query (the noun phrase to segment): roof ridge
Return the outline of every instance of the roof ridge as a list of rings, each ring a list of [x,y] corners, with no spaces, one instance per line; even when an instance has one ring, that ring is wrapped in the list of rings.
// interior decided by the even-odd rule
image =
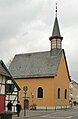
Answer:
[[[16,54],[15,56],[19,55],[23,55],[34,54],[44,53],[51,52],[49,51],[44,51],[42,52],[34,52],[24,53]]]

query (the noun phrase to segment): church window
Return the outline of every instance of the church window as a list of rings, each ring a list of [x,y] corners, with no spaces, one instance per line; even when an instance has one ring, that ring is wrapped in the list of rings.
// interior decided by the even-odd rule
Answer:
[[[61,46],[61,39],[58,39],[57,42],[57,48],[59,48],[60,50]]]
[[[60,88],[58,88],[58,99],[60,99]]]
[[[65,99],[67,99],[67,89],[65,89]]]
[[[43,98],[43,90],[40,86],[38,89],[38,98]]]
[[[52,42],[52,49],[56,48],[56,39],[53,39]]]

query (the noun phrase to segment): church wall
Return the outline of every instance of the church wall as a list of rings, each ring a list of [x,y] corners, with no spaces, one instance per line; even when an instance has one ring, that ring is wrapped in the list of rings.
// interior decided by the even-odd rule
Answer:
[[[69,92],[70,88],[69,90],[70,84],[70,80],[69,79],[67,70],[65,61],[64,54],[62,54],[62,56],[59,66],[57,73],[57,77],[56,75],[54,82],[55,87],[54,91],[55,89],[54,93],[55,91],[55,105],[59,105],[57,106],[61,105],[64,105],[65,106],[69,105]],[[57,95],[58,89],[59,87],[60,89],[60,99],[58,99]],[[65,88],[67,91],[67,99],[65,99]]]
[[[32,106],[30,105],[36,104],[38,106],[53,106],[54,104],[54,78],[37,78],[33,79],[18,79],[16,80],[18,84],[21,88],[20,95],[20,100],[23,108],[24,97],[24,93],[23,88],[25,86],[29,87],[28,88],[26,96],[29,101],[29,105]],[[43,98],[38,98],[37,96],[38,88],[41,87],[43,88]],[[32,93],[34,95],[32,99]]]

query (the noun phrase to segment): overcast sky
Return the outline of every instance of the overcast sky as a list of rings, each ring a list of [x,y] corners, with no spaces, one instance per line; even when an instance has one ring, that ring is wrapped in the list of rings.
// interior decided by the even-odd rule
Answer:
[[[49,38],[52,34],[52,32],[55,16],[55,9],[56,1],[58,4],[58,19],[61,35],[63,38],[62,44],[62,48],[65,49],[65,52],[68,65],[71,78],[72,79],[78,81],[78,0],[34,0],[0,0],[0,59],[2,59],[6,65],[11,60],[12,60],[15,55],[15,54],[32,52],[36,52],[49,51],[50,49],[50,43]]]

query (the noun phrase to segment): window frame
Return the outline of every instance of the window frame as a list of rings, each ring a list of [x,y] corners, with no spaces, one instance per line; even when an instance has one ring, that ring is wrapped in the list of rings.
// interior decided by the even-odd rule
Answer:
[[[59,87],[58,89],[58,99],[60,99],[61,93],[61,91]]]
[[[40,86],[37,90],[37,98],[43,98],[43,88],[41,87]]]
[[[64,94],[64,98],[67,99],[67,89],[65,89]]]
[[[6,90],[5,88],[6,93],[10,93],[14,92],[14,84],[6,84]]]

